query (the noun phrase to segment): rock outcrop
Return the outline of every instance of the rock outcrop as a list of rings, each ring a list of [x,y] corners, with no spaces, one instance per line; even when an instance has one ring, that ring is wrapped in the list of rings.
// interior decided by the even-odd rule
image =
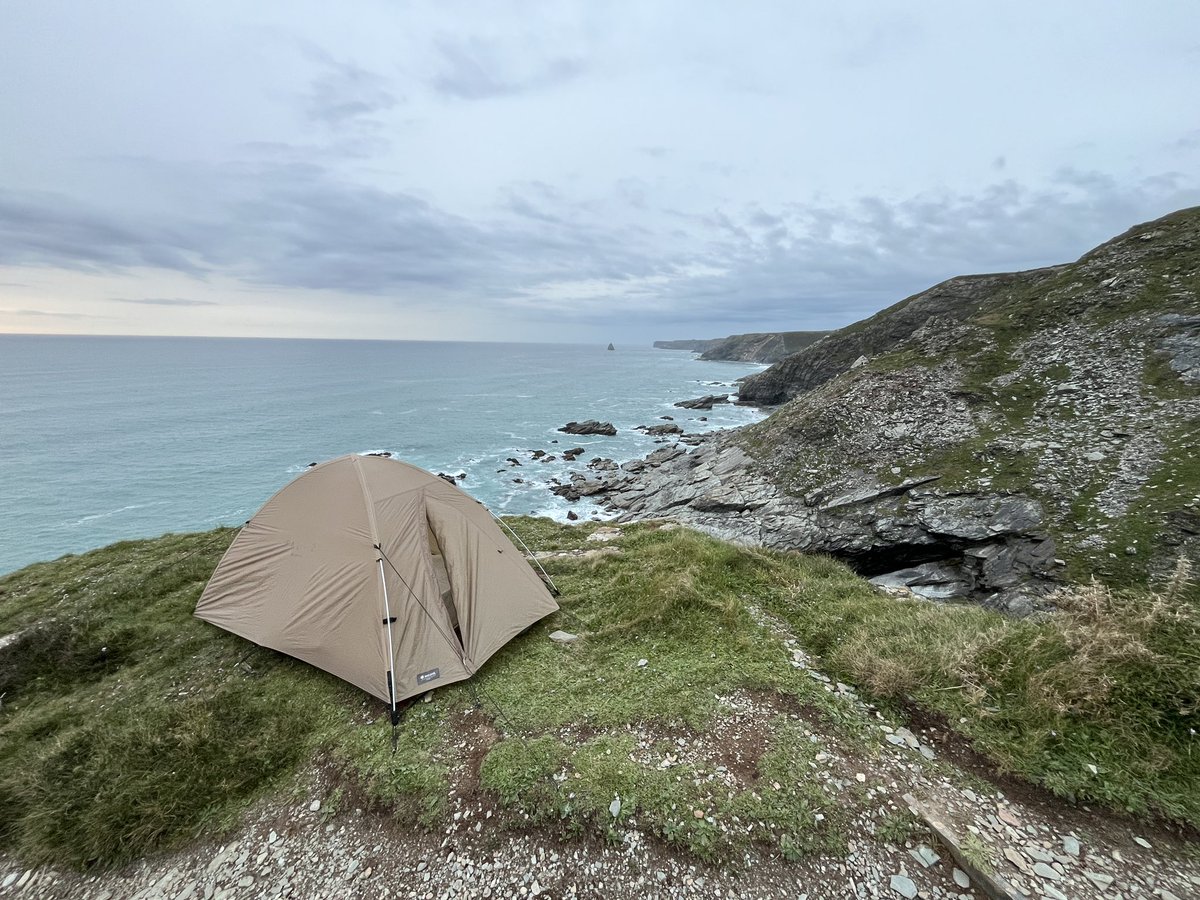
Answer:
[[[594,420],[589,420],[582,422],[570,422],[556,430],[568,434],[583,435],[592,435],[615,436],[617,432],[615,427],[611,423]]]
[[[669,517],[734,542],[839,556],[867,576],[880,576],[883,584],[903,586],[931,599],[971,598],[1012,613],[1027,615],[1050,589],[1055,556],[1053,539],[1044,531],[1044,513],[1038,501],[1024,495],[944,490],[936,486],[937,475],[907,479],[896,485],[862,483],[857,489],[835,494],[816,490],[803,497],[789,494],[756,467],[753,459],[727,435],[699,439],[699,447],[689,452],[678,446],[666,447],[622,467],[621,473],[606,480],[579,480],[554,492],[567,497],[598,496],[622,520]]]
[[[1171,570],[1180,556],[1200,567],[1200,209],[1190,209],[1135,228],[1069,264],[1020,273],[954,278],[823,339],[745,383],[739,396],[769,403],[788,401],[765,420],[742,430],[701,437],[690,434],[586,488],[624,518],[670,517],[730,539],[772,547],[834,554],[884,586],[900,586],[934,599],[969,598],[1018,614],[1036,609],[1057,580],[1097,577],[1115,584],[1142,584]]]
[[[675,402],[674,407],[696,410],[711,410],[714,405],[718,403],[725,403],[729,402],[729,394],[721,395],[706,395],[702,397]]]

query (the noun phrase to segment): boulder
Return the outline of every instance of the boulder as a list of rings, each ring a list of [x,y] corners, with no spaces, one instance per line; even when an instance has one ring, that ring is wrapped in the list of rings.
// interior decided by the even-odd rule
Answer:
[[[711,410],[716,403],[725,403],[729,401],[729,394],[721,395],[706,395],[702,397],[675,402],[674,406],[688,409],[707,410]]]
[[[589,420],[582,422],[573,421],[557,429],[560,432],[579,435],[592,435],[615,436],[618,430],[610,423],[593,420]]]
[[[679,425],[672,423],[664,423],[651,426],[639,426],[637,430],[640,430],[649,435],[657,436],[677,434],[682,434],[683,430]]]

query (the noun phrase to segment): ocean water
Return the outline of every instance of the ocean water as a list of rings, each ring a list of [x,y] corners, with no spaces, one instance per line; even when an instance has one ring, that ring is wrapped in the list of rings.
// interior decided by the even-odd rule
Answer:
[[[626,461],[655,449],[654,439],[632,429],[670,415],[689,432],[742,425],[762,417],[752,408],[718,404],[710,413],[673,408],[675,400],[734,390],[734,380],[761,366],[699,361],[687,352],[585,345],[0,335],[0,572],[120,540],[239,524],[249,518],[268,497],[312,463],[344,454],[386,451],[434,472],[467,475],[461,486],[498,514],[537,513],[564,520],[570,507],[586,518],[597,511],[584,501],[572,505],[548,492],[551,477],[564,480],[594,455]],[[554,430],[570,420],[612,421],[617,437],[563,435]],[[586,448],[578,463],[536,463],[528,457],[534,448],[553,453],[576,446]],[[524,465],[512,468],[505,458],[517,457]]]

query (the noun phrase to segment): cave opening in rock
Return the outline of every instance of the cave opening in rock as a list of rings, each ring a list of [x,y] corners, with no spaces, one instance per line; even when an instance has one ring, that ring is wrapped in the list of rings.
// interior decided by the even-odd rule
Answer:
[[[869,578],[915,567],[925,563],[938,563],[948,568],[960,568],[963,564],[963,546],[948,542],[915,544],[895,544],[879,546],[860,551],[835,554],[859,575]]]

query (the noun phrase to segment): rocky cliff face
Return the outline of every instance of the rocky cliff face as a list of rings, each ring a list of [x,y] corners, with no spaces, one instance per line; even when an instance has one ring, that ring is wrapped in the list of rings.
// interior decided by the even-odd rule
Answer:
[[[754,333],[734,335],[725,338],[706,340],[655,341],[653,347],[660,349],[687,350],[700,353],[700,358],[705,360],[774,363],[811,345],[830,333],[826,331],[795,331],[789,332]]]
[[[708,348],[724,339],[693,339],[689,340],[664,340],[652,342],[655,349],[681,350],[695,352],[702,352]]]
[[[765,421],[740,431],[666,447],[591,490],[626,517],[670,516],[732,539],[774,547],[835,554],[885,584],[937,598],[968,597],[1019,614],[1035,609],[1058,580],[1097,577],[1116,584],[1142,582],[1166,571],[1182,556],[1200,565],[1200,210],[1192,208],[1133,229],[1068,265],[1028,272],[952,279],[816,343],[754,379],[741,393],[767,403],[790,400]]]
[[[700,359],[713,360],[774,363],[819,341],[829,333],[825,331],[795,331],[793,332],[759,333],[736,335],[716,341],[702,350]]]

